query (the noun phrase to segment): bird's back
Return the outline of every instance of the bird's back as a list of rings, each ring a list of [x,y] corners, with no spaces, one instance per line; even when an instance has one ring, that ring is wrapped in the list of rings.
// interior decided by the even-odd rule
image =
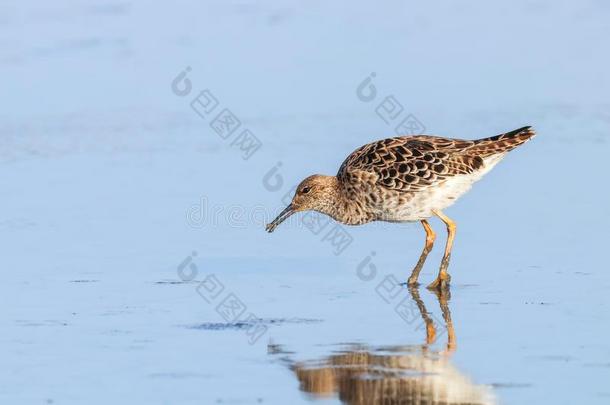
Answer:
[[[530,139],[536,134],[530,127],[525,127],[496,136],[475,140],[468,140],[445,138],[425,135],[388,138],[362,146],[347,157],[340,168],[337,177],[351,195],[364,201],[371,210],[378,210],[380,219],[395,221],[410,221],[430,217],[432,209],[441,210],[452,204],[511,150]]]
[[[529,126],[495,136],[476,140],[467,140],[446,138],[426,135],[397,137],[380,140],[362,146],[349,155],[342,164],[337,175],[342,180],[357,172],[366,172],[378,175],[378,183],[389,188],[407,191],[411,186],[415,189],[429,185],[439,178],[444,179],[455,175],[468,174],[482,168],[486,159],[498,155],[503,155],[533,137],[535,133]]]

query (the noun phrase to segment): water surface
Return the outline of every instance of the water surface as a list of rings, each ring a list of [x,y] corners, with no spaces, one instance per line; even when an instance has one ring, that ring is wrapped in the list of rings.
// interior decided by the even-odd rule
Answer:
[[[610,117],[607,42],[609,8],[600,2],[515,1],[504,5],[473,1],[452,5],[348,2],[186,1],[170,5],[100,0],[46,3],[27,1],[0,6],[0,65],[5,102],[0,112],[1,266],[0,403],[299,404],[369,403],[382,396],[387,402],[607,404],[609,400],[610,361],[607,253],[610,196],[607,187]],[[269,236],[263,225],[280,211],[295,182],[312,173],[334,174],[345,156],[361,144],[390,135],[410,115],[409,128],[451,137],[477,138],[532,124],[540,135],[512,153],[447,212],[459,225],[450,269],[453,282],[449,297],[400,287],[418,258],[425,236],[419,224],[378,224],[341,228],[321,217],[299,215]],[[425,285],[434,279],[444,243],[444,225],[433,219],[438,243],[420,277]],[[242,125],[233,133],[214,130],[213,120],[228,108]],[[380,118],[380,106],[391,95],[404,107],[393,120]],[[239,137],[245,128],[261,142],[255,152]]]

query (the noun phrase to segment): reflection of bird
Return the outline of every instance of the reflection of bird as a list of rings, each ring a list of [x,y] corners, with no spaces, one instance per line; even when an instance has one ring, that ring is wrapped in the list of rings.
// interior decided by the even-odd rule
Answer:
[[[346,158],[336,176],[313,175],[303,180],[297,188],[291,203],[266,228],[270,233],[283,221],[295,212],[313,210],[326,214],[340,222],[351,225],[356,225],[376,221],[402,222],[421,221],[427,235],[424,249],[408,281],[408,285],[416,285],[419,273],[434,242],[435,234],[427,221],[431,216],[438,216],[447,226],[448,238],[438,277],[429,288],[445,288],[449,283],[450,277],[447,272],[456,224],[441,211],[451,205],[511,150],[533,137],[535,133],[529,126],[520,129],[492,137],[472,141],[426,136],[397,137],[385,139],[362,146]]]
[[[289,355],[279,347],[270,348],[275,354],[284,355],[283,359],[297,376],[301,390],[312,395],[316,398],[327,398],[337,395],[344,404],[354,405],[385,404],[389,405],[406,404],[496,404],[494,395],[490,387],[475,384],[451,364],[449,357],[456,347],[454,333],[447,302],[447,297],[439,295],[439,299],[447,327],[447,349],[439,352],[431,350],[429,345],[434,341],[437,331],[416,290],[411,289],[411,293],[426,324],[427,337],[425,345],[399,346],[372,348],[365,345],[351,345],[348,349],[315,361],[295,362],[289,359]]]

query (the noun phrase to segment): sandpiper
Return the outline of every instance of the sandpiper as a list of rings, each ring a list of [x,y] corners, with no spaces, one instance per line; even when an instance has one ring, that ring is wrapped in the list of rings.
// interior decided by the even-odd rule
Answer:
[[[359,225],[373,221],[406,222],[420,221],[426,233],[424,249],[407,282],[411,286],[417,285],[418,276],[435,241],[435,234],[427,219],[437,215],[446,225],[448,236],[438,276],[427,288],[434,289],[443,289],[449,286],[450,276],[447,271],[456,230],[456,223],[444,214],[443,210],[451,205],[478,180],[491,169],[511,150],[532,138],[536,133],[528,126],[492,137],[475,140],[452,139],[426,135],[394,137],[366,144],[349,155],[342,164],[336,176],[313,175],[303,180],[297,188],[292,201],[265,229],[270,232],[291,215],[297,212],[312,210],[323,213],[342,223],[349,225]]]

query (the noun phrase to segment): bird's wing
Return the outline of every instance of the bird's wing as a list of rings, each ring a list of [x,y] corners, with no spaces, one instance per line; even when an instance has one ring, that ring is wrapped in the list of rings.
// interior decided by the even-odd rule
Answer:
[[[473,141],[461,140],[427,136],[413,136],[390,138],[374,142],[363,146],[348,156],[341,166],[337,175],[342,181],[349,182],[357,178],[363,173],[376,175],[376,183],[389,189],[401,191],[415,191],[455,175],[471,173],[484,165],[482,157],[467,154],[467,149],[474,145]]]

